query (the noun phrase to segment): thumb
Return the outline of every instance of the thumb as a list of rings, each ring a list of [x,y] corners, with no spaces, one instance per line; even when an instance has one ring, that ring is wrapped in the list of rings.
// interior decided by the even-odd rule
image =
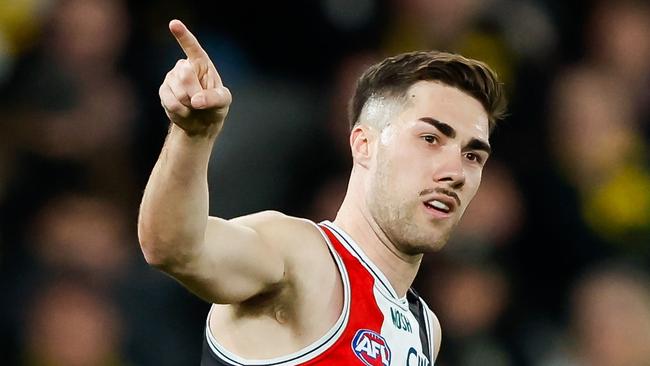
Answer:
[[[204,109],[221,108],[229,106],[232,100],[232,97],[228,88],[222,86],[217,88],[207,89],[203,90],[195,94],[191,99],[191,104],[193,108],[198,109]]]

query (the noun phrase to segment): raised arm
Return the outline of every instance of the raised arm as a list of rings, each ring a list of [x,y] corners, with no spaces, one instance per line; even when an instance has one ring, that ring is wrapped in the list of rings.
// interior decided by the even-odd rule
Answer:
[[[178,19],[169,23],[170,30],[188,58],[179,60],[166,77],[159,90],[162,106],[172,123],[162,151],[148,181],[141,204],[138,226],[138,232],[141,248],[148,263],[168,273],[205,300],[217,303],[239,303],[258,294],[275,288],[284,279],[284,261],[263,230],[255,229],[266,224],[284,220],[283,215],[271,213],[259,214],[252,217],[230,221],[208,217],[208,195],[207,172],[210,153],[223,124],[232,98],[209,57],[192,33]]]

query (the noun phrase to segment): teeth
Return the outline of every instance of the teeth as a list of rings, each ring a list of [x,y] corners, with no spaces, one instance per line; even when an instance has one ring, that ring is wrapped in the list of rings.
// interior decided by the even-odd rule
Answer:
[[[430,205],[446,212],[450,211],[450,207],[448,206],[444,203],[440,201],[436,200],[433,200],[429,202]]]

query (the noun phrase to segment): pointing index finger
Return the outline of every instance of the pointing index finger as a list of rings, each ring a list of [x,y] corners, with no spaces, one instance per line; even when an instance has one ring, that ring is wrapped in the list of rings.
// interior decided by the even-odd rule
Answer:
[[[208,57],[196,38],[181,21],[174,19],[169,24],[169,28],[186,55],[190,61],[202,59]]]

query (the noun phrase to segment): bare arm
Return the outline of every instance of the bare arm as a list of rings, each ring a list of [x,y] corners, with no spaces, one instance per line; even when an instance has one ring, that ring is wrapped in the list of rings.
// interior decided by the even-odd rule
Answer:
[[[188,58],[180,61],[167,75],[159,91],[162,105],[172,124],[160,156],[151,174],[142,199],[138,225],[138,233],[141,247],[147,262],[168,273],[205,300],[217,303],[238,303],[276,286],[284,278],[284,262],[278,251],[253,228],[260,218],[229,221],[208,217],[208,197],[207,170],[210,153],[223,124],[231,101],[230,91],[224,87],[215,67],[196,39],[180,21],[172,21],[169,27]],[[284,220],[282,214],[260,214],[262,221]]]

